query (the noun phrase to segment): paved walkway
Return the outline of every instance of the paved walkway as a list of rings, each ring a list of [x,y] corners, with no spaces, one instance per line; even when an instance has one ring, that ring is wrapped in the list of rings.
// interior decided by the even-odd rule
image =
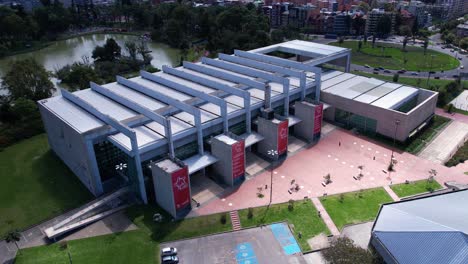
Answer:
[[[385,191],[387,192],[394,201],[400,201],[400,199],[396,193],[391,189],[389,185],[385,185],[387,186],[384,186]]]
[[[332,235],[336,236],[340,235],[340,233],[338,229],[329,215],[323,206],[320,201],[317,197],[312,198],[312,200],[313,203],[316,208],[321,215],[321,217],[328,228],[332,234]]]
[[[468,124],[457,121],[452,121],[449,125],[444,128],[445,129],[438,134],[418,155],[420,157],[431,161],[436,163],[443,164],[449,160],[464,143],[468,137]]]
[[[440,108],[436,108],[435,114],[446,117],[451,119],[454,120],[468,124],[468,115],[461,114],[457,113],[452,113],[452,114],[445,112],[446,111]]]
[[[468,184],[468,175],[464,174],[464,170],[458,167],[449,168],[444,166],[405,152],[395,152],[395,157],[398,162],[390,178],[388,173],[383,172],[387,169],[392,151],[390,147],[363,137],[354,135],[348,131],[337,128],[324,137],[314,147],[304,149],[289,157],[273,172],[273,203],[284,203],[291,199],[298,200],[302,199],[306,196],[311,197],[321,197],[325,192],[329,195],[385,186],[391,183],[403,183],[407,180],[412,181],[427,179],[429,170],[434,169],[438,171],[437,181],[442,185],[447,181],[454,181],[464,184]],[[210,214],[220,212],[226,212],[250,207],[265,206],[269,203],[267,198],[258,198],[256,194],[260,186],[270,185],[270,171],[265,171],[251,178],[236,189],[223,194],[220,198],[214,199],[192,212],[191,216]],[[322,187],[323,176],[330,173],[333,183]],[[358,165],[364,165],[363,173],[364,177],[360,180],[355,180],[352,176],[357,176],[359,172]],[[298,191],[289,192],[292,180],[301,187]]]

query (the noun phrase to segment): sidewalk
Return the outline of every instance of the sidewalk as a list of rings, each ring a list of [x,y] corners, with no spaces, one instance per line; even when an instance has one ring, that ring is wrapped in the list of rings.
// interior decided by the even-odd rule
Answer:
[[[339,236],[340,234],[339,230],[338,229],[325,209],[318,198],[317,197],[313,197],[315,198],[312,198],[312,201],[317,210],[320,212],[321,216],[322,219],[329,229],[333,236]]]

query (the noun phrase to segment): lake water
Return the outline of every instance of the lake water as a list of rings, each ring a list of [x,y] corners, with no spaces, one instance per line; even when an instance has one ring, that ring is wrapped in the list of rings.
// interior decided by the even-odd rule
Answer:
[[[16,60],[32,57],[50,71],[54,71],[66,65],[75,62],[82,61],[83,57],[88,57],[92,61],[91,55],[94,48],[98,45],[104,45],[107,38],[114,38],[122,48],[122,52],[124,52],[124,45],[125,41],[138,40],[137,36],[118,34],[94,34],[90,35],[81,36],[55,42],[51,45],[45,48],[27,53],[7,57],[0,59],[0,77],[4,75],[8,70],[12,62]],[[159,43],[148,42],[148,48],[152,51],[151,54],[153,57],[151,64],[155,67],[160,69],[162,65],[168,65],[173,66],[178,64],[180,60],[180,50],[171,48],[167,45]],[[56,79],[52,79],[55,85],[59,86]],[[5,94],[5,91],[0,91],[0,94]]]

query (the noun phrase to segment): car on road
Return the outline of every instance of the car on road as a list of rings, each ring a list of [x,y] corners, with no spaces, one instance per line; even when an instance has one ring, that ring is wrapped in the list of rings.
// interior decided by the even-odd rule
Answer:
[[[373,74],[377,74],[378,76],[379,72],[377,71],[373,71]]]
[[[384,73],[391,73],[391,71],[389,70],[384,70]]]
[[[459,78],[459,75],[454,75],[451,77],[455,78]]]
[[[412,72],[411,75],[416,76],[419,74],[416,72]]]
[[[446,49],[446,47],[445,46],[441,46],[441,49]]]
[[[402,70],[400,70],[396,72],[399,74],[402,74],[406,72]]]
[[[430,71],[429,74],[435,74],[437,72],[433,71]]]
[[[434,76],[434,79],[440,79],[440,76]]]
[[[372,69],[375,71],[379,71],[381,69],[377,68]]]
[[[162,249],[161,250],[161,256],[173,256],[177,254],[177,248],[171,247],[167,247]]]
[[[464,65],[462,65],[461,64],[460,69],[464,69]]]
[[[382,67],[378,67],[379,70],[386,70]]]
[[[451,48],[450,52],[454,52],[456,50],[452,49]]]
[[[370,68],[370,66],[366,64],[363,66],[366,68]]]
[[[162,264],[175,264],[179,263],[179,260],[177,256],[164,256],[166,257],[162,257]]]

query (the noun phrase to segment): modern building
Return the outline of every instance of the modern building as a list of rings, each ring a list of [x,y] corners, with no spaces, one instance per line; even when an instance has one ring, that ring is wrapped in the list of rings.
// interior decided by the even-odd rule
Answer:
[[[462,16],[468,13],[468,1],[464,0],[437,0],[437,5],[447,6],[448,16],[446,16],[450,19],[459,18],[457,17]]]
[[[128,79],[118,76],[116,82],[103,85],[91,84],[91,88],[72,93],[62,90],[62,95],[39,101],[39,107],[51,148],[78,177],[91,192],[97,196],[123,185],[129,185],[143,202],[155,201],[175,217],[183,216],[191,207],[191,180],[194,175],[209,175],[224,186],[236,186],[245,179],[245,152],[251,152],[271,160],[284,158],[287,153],[289,133],[313,143],[320,138],[322,115],[326,116],[330,121],[370,133],[377,133],[403,141],[414,134],[428,123],[434,113],[437,93],[421,89],[384,82],[348,73],[350,64],[350,50],[333,46],[295,40],[246,52],[237,50],[233,55],[220,54],[218,59],[203,58],[199,63],[184,62],[182,67],[174,68],[165,66],[157,73],[141,72],[141,76]],[[329,70],[320,67],[330,64],[340,67],[345,71]],[[280,58],[270,54],[288,54],[290,58]]]
[[[466,23],[459,24],[456,29],[456,33],[459,38],[463,38],[468,36],[468,22],[464,22]]]
[[[369,35],[377,34],[377,29],[379,20],[384,16],[386,16],[390,17],[391,23],[391,30],[390,35],[394,34],[395,22],[395,13],[391,12],[386,12],[382,9],[373,9],[372,11],[368,12],[367,16],[365,32],[368,36]]]
[[[468,190],[454,192],[388,204],[383,205],[380,210],[371,232],[371,244],[387,264],[411,264],[444,263],[459,264],[468,263],[468,208],[466,204],[468,197]]]

